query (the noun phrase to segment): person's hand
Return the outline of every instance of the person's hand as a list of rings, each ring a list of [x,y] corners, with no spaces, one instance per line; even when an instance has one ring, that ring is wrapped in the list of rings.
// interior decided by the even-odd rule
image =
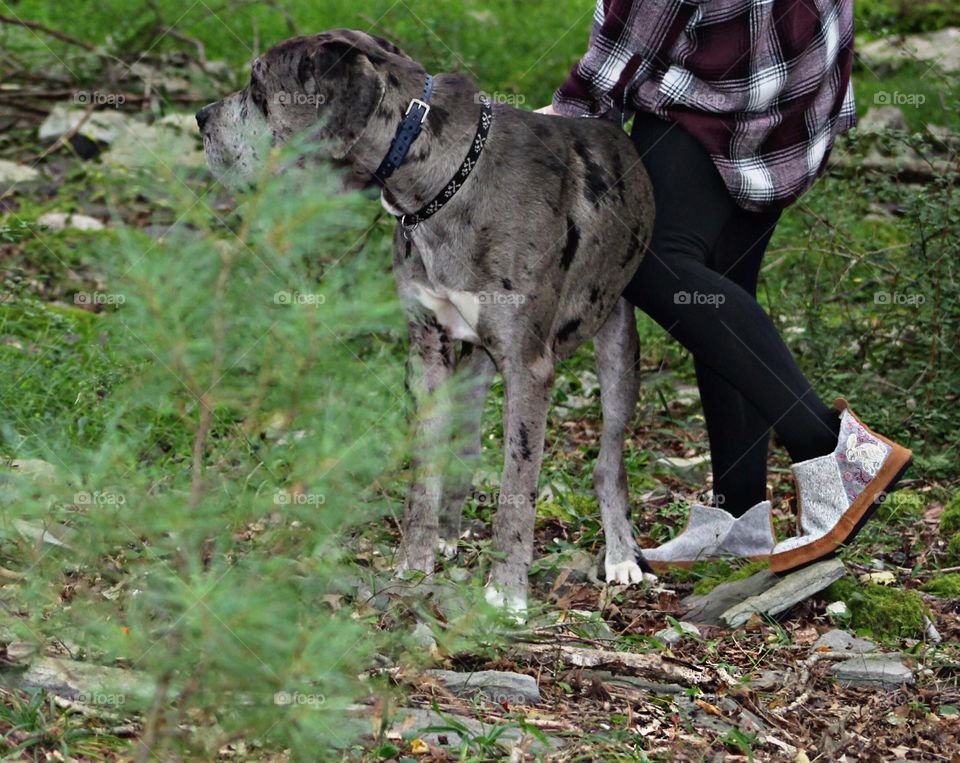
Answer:
[[[537,113],[553,116],[560,116],[554,109],[552,104],[546,106],[536,110],[536,114]]]

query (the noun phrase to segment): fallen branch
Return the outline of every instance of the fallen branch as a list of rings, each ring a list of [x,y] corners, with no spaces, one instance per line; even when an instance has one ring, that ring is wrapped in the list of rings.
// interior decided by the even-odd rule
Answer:
[[[0,15],[0,23],[18,26],[26,28],[36,32],[40,32],[56,39],[82,48],[89,51],[94,51],[96,47],[91,44],[73,37],[57,30],[50,28],[38,23],[24,20],[19,18]]]
[[[597,649],[584,649],[562,645],[546,644],[519,644],[512,648],[516,655],[525,660],[538,663],[558,661],[570,666],[587,668],[604,667],[613,668],[689,686],[700,686],[711,682],[707,672],[688,667],[665,659],[656,654],[643,654]]]

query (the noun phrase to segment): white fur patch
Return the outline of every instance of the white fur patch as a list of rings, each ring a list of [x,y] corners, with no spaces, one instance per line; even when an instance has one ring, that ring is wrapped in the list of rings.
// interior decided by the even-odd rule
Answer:
[[[447,559],[452,559],[457,556],[458,550],[458,544],[456,540],[450,541],[439,539],[438,542],[438,551]]]
[[[606,582],[609,584],[620,584],[627,585],[645,582],[654,582],[658,580],[657,576],[649,573],[644,573],[637,563],[630,560],[617,563],[605,563]]]
[[[419,283],[415,283],[416,297],[418,302],[433,313],[452,338],[478,344],[480,340],[475,328],[479,318],[479,298],[470,292],[441,290]]]
[[[485,598],[487,602],[493,606],[504,610],[511,614],[518,624],[522,624],[526,622],[527,605],[525,596],[515,596],[506,594],[497,587],[491,584],[486,587],[485,592]]]

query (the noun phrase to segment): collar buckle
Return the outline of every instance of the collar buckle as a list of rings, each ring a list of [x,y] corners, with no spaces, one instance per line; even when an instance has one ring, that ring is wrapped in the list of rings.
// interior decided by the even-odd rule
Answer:
[[[425,120],[431,108],[429,104],[423,100],[414,98],[410,102],[404,116],[408,116],[415,106],[421,108],[423,112],[420,118],[421,125]]]

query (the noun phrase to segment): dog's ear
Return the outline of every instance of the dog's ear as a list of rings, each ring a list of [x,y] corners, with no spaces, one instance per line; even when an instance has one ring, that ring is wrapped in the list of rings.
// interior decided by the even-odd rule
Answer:
[[[305,93],[318,96],[319,102],[318,113],[322,120],[319,137],[336,141],[335,158],[343,157],[361,135],[381,103],[386,91],[386,81],[376,66],[376,54],[363,50],[347,41],[332,40],[307,51],[299,63],[297,77]]]

